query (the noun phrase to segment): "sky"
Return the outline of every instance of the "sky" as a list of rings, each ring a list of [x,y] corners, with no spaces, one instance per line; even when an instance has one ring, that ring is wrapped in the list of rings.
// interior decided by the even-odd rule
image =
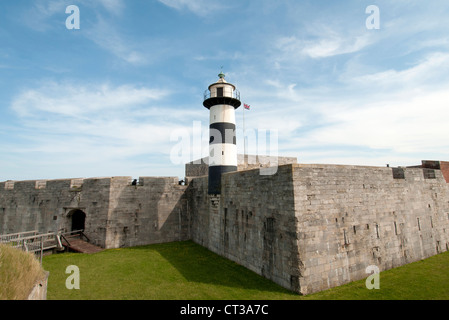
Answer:
[[[395,166],[419,165],[422,160],[449,160],[449,3],[445,0],[346,1],[252,0],[1,0],[0,5],[0,181],[127,176],[135,178],[147,176],[170,176],[183,178],[184,163],[207,155],[209,112],[202,104],[205,90],[218,79],[218,74],[223,70],[227,81],[235,85],[240,92],[242,103],[250,104],[251,110],[236,109],[238,152],[243,153],[243,124],[249,138],[247,152],[294,157],[301,163]]]

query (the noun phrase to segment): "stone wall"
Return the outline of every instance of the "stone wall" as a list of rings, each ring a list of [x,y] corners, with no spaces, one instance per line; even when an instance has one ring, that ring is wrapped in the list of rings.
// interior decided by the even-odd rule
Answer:
[[[110,190],[109,211],[107,224],[106,247],[110,248],[125,247],[157,243],[189,240],[188,232],[190,220],[185,192],[187,187],[179,185],[177,178],[163,178],[141,177],[138,184],[134,186],[126,182],[126,178],[116,179],[112,181]]]
[[[104,238],[105,234],[104,230],[97,229],[95,225],[107,220],[110,179],[69,179],[65,180],[53,180],[5,182],[0,183],[0,234],[36,230],[42,233],[55,232],[62,230],[70,230],[71,225],[70,214],[73,209],[80,209],[89,213],[86,218],[86,229],[89,229],[93,237],[97,239]]]
[[[432,170],[440,170],[447,183],[449,183],[449,162],[445,161],[425,160],[423,160],[421,165],[411,166],[406,168],[418,168],[431,169],[429,170],[424,170],[425,173],[432,173]]]
[[[293,164],[281,165],[268,176],[266,171],[255,169],[227,173],[222,176],[222,193],[218,196],[208,195],[208,176],[192,178],[187,186],[179,185],[177,178],[141,177],[136,185],[131,184],[132,178],[127,177],[5,182],[0,183],[0,234],[36,230],[40,232],[70,231],[73,211],[81,210],[86,214],[85,232],[94,243],[106,248],[115,248],[192,239],[197,243],[258,273],[288,289],[304,294],[308,294],[367,277],[366,268],[374,264],[381,271],[426,258],[449,249],[449,185],[444,178],[448,162],[423,161],[422,166],[403,168]]]
[[[277,174],[264,176],[258,169],[224,174],[222,180],[222,195],[210,197],[207,193],[207,177],[194,178],[189,187],[192,215],[191,235],[195,242],[252,270],[291,290],[304,294],[313,293],[367,277],[366,267],[374,265],[381,271],[407,264],[449,250],[449,186],[444,179],[441,171],[423,168],[399,168],[323,165],[293,165],[279,166]]]
[[[238,171],[241,171],[254,169],[271,167],[284,165],[287,164],[297,164],[297,157],[280,157],[257,155],[247,155],[239,154],[237,164],[238,162]],[[189,163],[185,165],[185,174],[187,178],[198,177],[208,175],[209,169],[207,162],[207,158],[203,158]]]
[[[0,234],[36,230],[42,233],[64,231],[71,231],[71,214],[76,210],[81,210],[86,214],[85,225],[85,233],[94,244],[107,248],[113,248],[182,240],[188,239],[189,219],[187,200],[184,195],[187,187],[178,185],[178,178],[152,178],[142,177],[137,185],[131,185],[132,177],[114,177],[112,178],[102,178],[6,182],[0,183]]]
[[[293,184],[291,166],[280,166],[276,174],[261,176],[259,169],[224,174],[222,178],[222,192],[220,196],[208,196],[207,191],[207,177],[193,179],[190,186],[191,202],[191,209],[194,213],[191,234],[194,241],[216,253],[228,258],[269,279],[291,290],[298,291],[299,282],[296,235],[294,231],[295,218]]]
[[[47,300],[47,292],[48,282],[49,272],[45,270],[45,273],[41,280],[40,278],[33,287],[27,298],[27,300]]]
[[[396,168],[319,165],[293,165],[293,181],[295,192],[296,231],[298,239],[300,266],[300,293],[308,294],[367,277],[366,266],[375,265],[381,271],[399,266],[428,257],[447,250],[449,245],[449,188],[440,171],[435,169],[430,176],[421,168],[404,168],[399,175]]]

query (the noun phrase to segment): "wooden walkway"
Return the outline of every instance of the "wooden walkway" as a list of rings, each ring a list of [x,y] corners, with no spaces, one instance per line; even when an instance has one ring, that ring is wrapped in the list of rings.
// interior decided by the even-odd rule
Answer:
[[[72,251],[73,251],[81,253],[85,253],[90,254],[99,252],[104,250],[104,249],[100,247],[87,242],[81,239],[74,239],[73,238],[69,239],[69,244],[63,244]]]
[[[89,238],[84,234],[83,230],[77,230],[61,234],[61,242],[63,246],[69,250],[76,252],[83,253],[91,254],[92,253],[96,253],[104,250],[104,249],[91,243]],[[87,241],[83,240],[86,239]]]
[[[104,250],[104,249],[89,242],[89,238],[83,233],[83,230],[78,230],[60,234],[51,233],[45,234],[40,234],[36,231],[23,232],[19,233],[0,235],[0,243],[8,243],[17,248],[26,251],[32,252],[39,254],[41,263],[44,250],[45,251],[55,249],[60,251],[66,248],[75,252],[91,254],[92,253],[96,253]],[[87,241],[83,240],[84,237]]]

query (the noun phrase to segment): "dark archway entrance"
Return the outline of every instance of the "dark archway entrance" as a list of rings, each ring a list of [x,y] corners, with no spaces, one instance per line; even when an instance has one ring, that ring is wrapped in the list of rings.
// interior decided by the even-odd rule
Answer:
[[[85,230],[85,221],[86,215],[82,210],[76,209],[78,210],[74,210],[71,214],[71,231]]]

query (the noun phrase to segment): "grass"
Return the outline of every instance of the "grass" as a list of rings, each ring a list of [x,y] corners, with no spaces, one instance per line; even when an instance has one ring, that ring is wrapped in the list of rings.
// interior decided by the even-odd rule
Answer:
[[[312,299],[353,300],[449,300],[449,252],[445,252],[425,259],[396,268],[385,271],[380,273],[380,290],[369,290],[365,288],[365,280],[352,282],[345,285],[317,293],[307,297],[307,299]]]
[[[398,268],[380,273],[380,290],[368,290],[365,286],[365,280],[357,281],[343,286],[307,296],[301,296],[287,290],[235,263],[219,256],[191,241],[120,249],[112,249],[91,255],[71,253],[57,254],[45,257],[43,263],[44,269],[50,271],[48,285],[47,298],[61,300],[69,299],[84,300],[276,300],[343,299],[348,300],[363,299],[449,299],[449,253],[445,253]],[[68,265],[77,265],[80,271],[80,290],[68,290],[65,285],[65,281],[71,275],[64,273]]]
[[[44,271],[39,263],[32,253],[24,252],[7,245],[0,244],[0,300],[26,300],[36,282],[44,276]]]
[[[147,299],[154,300],[243,299],[291,299],[297,297],[297,295],[250,271],[229,260],[223,258],[192,242],[181,242],[120,249],[112,249],[90,255],[84,254],[68,253],[46,256],[43,261],[44,269],[50,272],[47,295],[48,299],[106,300]],[[80,273],[80,290],[68,290],[65,286],[65,282],[68,276],[65,272],[68,265],[75,265],[79,267]]]

